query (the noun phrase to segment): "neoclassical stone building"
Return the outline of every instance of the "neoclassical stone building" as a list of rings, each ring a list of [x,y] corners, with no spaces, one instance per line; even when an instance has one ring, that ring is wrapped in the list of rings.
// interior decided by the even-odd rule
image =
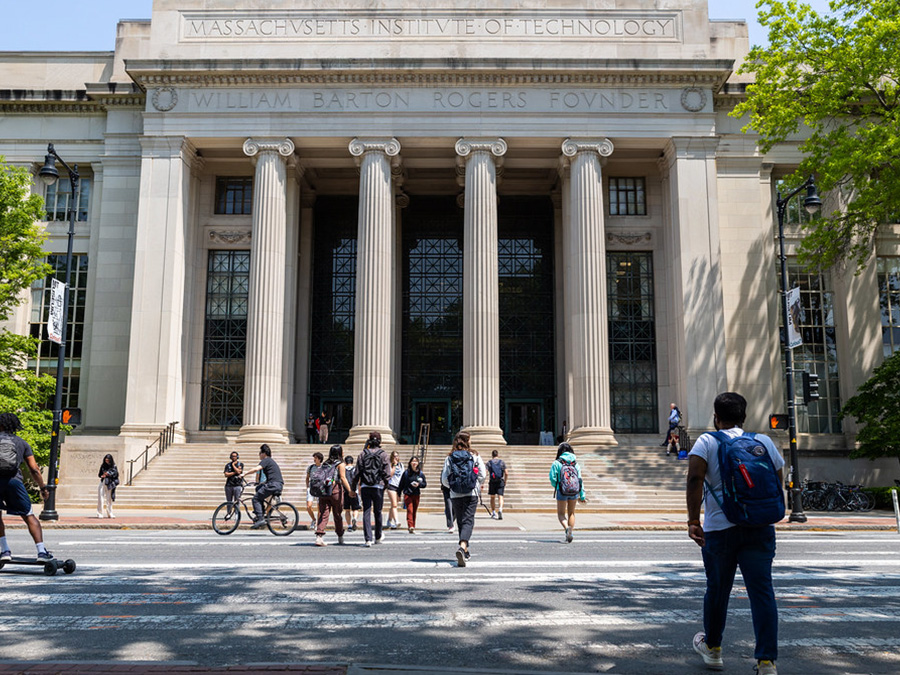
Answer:
[[[15,164],[39,168],[48,141],[85,176],[79,198],[67,401],[84,409],[84,427],[67,440],[67,451],[118,444],[124,461],[170,421],[186,441],[287,442],[304,438],[307,414],[327,411],[335,439],[358,443],[375,429],[389,442],[414,443],[421,422],[432,423],[432,442],[447,443],[455,430],[466,427],[480,445],[537,444],[543,431],[589,449],[628,445],[630,435],[658,433],[674,400],[695,433],[711,426],[711,400],[725,388],[743,392],[751,402],[749,428],[763,429],[767,414],[784,409],[774,201],[778,180],[799,162],[795,143],[764,155],[728,114],[745,89],[735,70],[749,49],[745,22],[710,20],[706,1],[584,3],[571,0],[467,0],[428,7],[400,0],[314,2],[155,0],[151,20],[119,22],[114,53],[0,53],[0,153]],[[823,399],[800,412],[801,447],[837,465],[854,437],[839,407],[900,342],[898,238],[884,236],[871,266],[861,275],[808,275],[790,260],[791,284],[802,288],[804,345],[795,352],[796,367],[819,373]],[[51,263],[60,266],[71,196],[62,181],[46,192]],[[13,321],[17,330],[42,336],[48,291],[38,287]],[[792,256],[802,209],[793,208],[787,233]],[[33,367],[50,370],[54,352],[47,342]]]

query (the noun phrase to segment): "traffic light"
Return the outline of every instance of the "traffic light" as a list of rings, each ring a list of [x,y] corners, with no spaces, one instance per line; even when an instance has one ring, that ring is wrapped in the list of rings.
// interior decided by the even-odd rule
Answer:
[[[802,376],[803,392],[803,397],[804,403],[808,404],[811,402],[819,400],[819,388],[818,375],[814,373],[803,372]]]
[[[789,427],[789,418],[787,414],[770,414],[769,419],[770,429],[775,430],[787,430]]]
[[[80,408],[67,408],[62,410],[61,419],[62,424],[70,426],[76,426],[81,424],[82,413]]]

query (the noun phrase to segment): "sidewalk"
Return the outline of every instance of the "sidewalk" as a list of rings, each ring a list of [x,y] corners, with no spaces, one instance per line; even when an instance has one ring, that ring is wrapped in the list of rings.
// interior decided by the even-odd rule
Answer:
[[[98,519],[94,509],[67,509],[63,507],[58,509],[59,521],[40,521],[45,529],[144,529],[211,530],[211,513],[205,510],[117,510],[115,519]],[[680,531],[686,529],[684,512],[660,513],[610,511],[605,513],[586,513],[578,516],[578,530],[583,531]],[[807,513],[808,521],[804,523],[789,523],[786,519],[776,526],[780,530],[818,531],[823,530],[870,531],[897,531],[897,522],[892,512],[880,510],[866,513],[859,512],[843,513]],[[476,517],[479,529],[501,532],[537,532],[556,531],[560,526],[555,515],[550,513],[505,512],[503,520],[492,520],[484,508],[480,508]],[[419,512],[416,531],[420,533],[447,531],[443,513]],[[6,515],[4,522],[8,528],[23,528],[24,524],[19,518]],[[300,510],[300,530],[307,530],[309,524],[305,510]],[[405,512],[400,512],[401,525],[405,525]]]

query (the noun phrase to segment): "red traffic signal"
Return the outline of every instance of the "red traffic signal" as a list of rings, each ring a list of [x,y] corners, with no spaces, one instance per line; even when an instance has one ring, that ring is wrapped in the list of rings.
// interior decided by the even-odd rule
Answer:
[[[769,421],[770,429],[775,430],[787,430],[789,427],[789,416],[786,414],[771,414],[769,417]]]
[[[81,415],[82,417],[81,409],[77,408],[68,408],[62,410],[61,420],[62,424],[70,426],[76,426],[81,424]]]

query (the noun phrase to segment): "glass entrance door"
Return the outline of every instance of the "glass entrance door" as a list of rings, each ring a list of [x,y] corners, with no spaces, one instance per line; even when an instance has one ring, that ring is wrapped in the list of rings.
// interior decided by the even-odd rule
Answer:
[[[416,420],[414,442],[422,423],[427,423],[431,425],[429,445],[448,445],[452,443],[452,437],[450,413],[450,399],[444,399],[440,400],[416,400],[413,404],[413,419]]]
[[[540,441],[540,434],[543,424],[543,407],[540,401],[516,401],[507,403],[507,427],[505,435],[508,445],[538,445]]]

